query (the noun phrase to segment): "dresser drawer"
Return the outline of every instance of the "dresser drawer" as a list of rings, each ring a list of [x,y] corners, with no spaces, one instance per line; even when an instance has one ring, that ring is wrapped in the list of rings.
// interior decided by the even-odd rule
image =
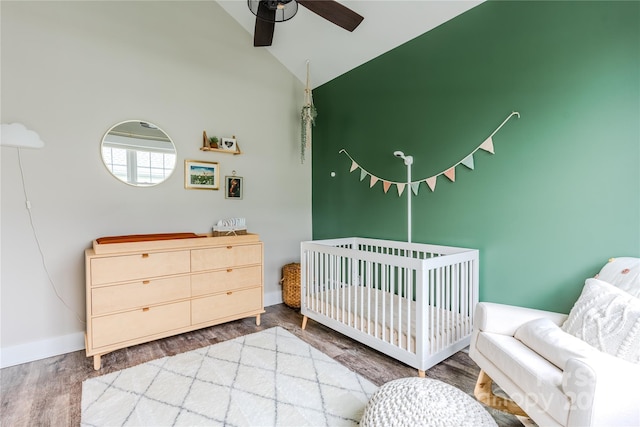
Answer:
[[[179,276],[162,279],[151,279],[118,285],[102,287],[94,287],[91,291],[92,315],[98,315],[107,314],[111,312],[120,311],[135,308],[139,308],[190,297],[190,276]]]
[[[242,317],[243,313],[246,313],[263,309],[262,300],[262,287],[259,287],[250,289],[219,294],[201,298],[196,298],[192,300],[192,324],[204,323],[231,316]]]
[[[92,321],[92,335],[93,347],[97,348],[144,337],[190,326],[190,301],[168,304],[95,318]]]
[[[220,247],[191,250],[191,271],[200,271],[211,270],[244,265],[259,264],[262,262],[262,244],[256,244],[254,245],[244,245]]]
[[[231,268],[204,273],[200,273],[192,275],[191,286],[192,296],[199,296],[213,293],[217,293],[240,289],[241,288],[253,287],[262,285],[262,268],[259,266]]]
[[[163,252],[96,258],[91,259],[91,276],[92,284],[96,285],[162,276],[174,274],[187,273],[190,271],[190,251]]]

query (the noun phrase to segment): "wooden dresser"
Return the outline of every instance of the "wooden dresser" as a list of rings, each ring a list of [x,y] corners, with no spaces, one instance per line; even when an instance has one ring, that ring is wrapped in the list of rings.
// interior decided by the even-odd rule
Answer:
[[[101,244],[94,240],[93,248],[85,250],[87,327],[85,339],[87,357],[94,356],[94,369],[101,369],[101,355],[126,347],[185,332],[255,315],[257,326],[264,311],[263,294],[263,244],[255,234],[225,237],[200,236],[188,238]]]

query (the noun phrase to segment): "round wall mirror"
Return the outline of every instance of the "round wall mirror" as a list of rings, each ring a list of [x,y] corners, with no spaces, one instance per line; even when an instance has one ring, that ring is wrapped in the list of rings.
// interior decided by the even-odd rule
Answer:
[[[112,175],[123,182],[135,186],[154,186],[164,181],[174,172],[176,161],[176,149],[174,143],[165,132],[152,123],[138,120],[132,120],[119,123],[110,128],[102,139],[101,148],[101,153],[104,164]]]

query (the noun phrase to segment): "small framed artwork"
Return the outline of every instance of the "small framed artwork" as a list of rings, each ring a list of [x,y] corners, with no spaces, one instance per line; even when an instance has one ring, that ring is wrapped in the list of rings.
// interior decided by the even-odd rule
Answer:
[[[185,160],[185,189],[192,189],[219,190],[219,167],[217,162],[210,162],[190,160]]]
[[[226,191],[225,194],[225,198],[239,200],[243,198],[243,178],[238,176],[225,176],[225,187]]]
[[[220,150],[221,149],[227,151],[236,152],[237,150],[237,142],[235,138],[232,138],[222,137],[218,145]]]

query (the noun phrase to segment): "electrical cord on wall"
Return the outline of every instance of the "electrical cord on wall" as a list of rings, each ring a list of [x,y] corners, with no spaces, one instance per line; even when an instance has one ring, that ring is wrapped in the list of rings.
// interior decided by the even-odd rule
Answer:
[[[56,296],[69,311],[72,312],[79,322],[86,325],[86,321],[72,308],[69,305],[61,296],[53,280],[46,264],[45,257],[34,223],[31,207],[31,204],[28,195],[25,183],[23,167],[21,157],[21,149],[17,147],[19,168],[21,179],[23,192],[25,199],[25,203],[29,218],[30,224],[43,267],[49,282]]]

